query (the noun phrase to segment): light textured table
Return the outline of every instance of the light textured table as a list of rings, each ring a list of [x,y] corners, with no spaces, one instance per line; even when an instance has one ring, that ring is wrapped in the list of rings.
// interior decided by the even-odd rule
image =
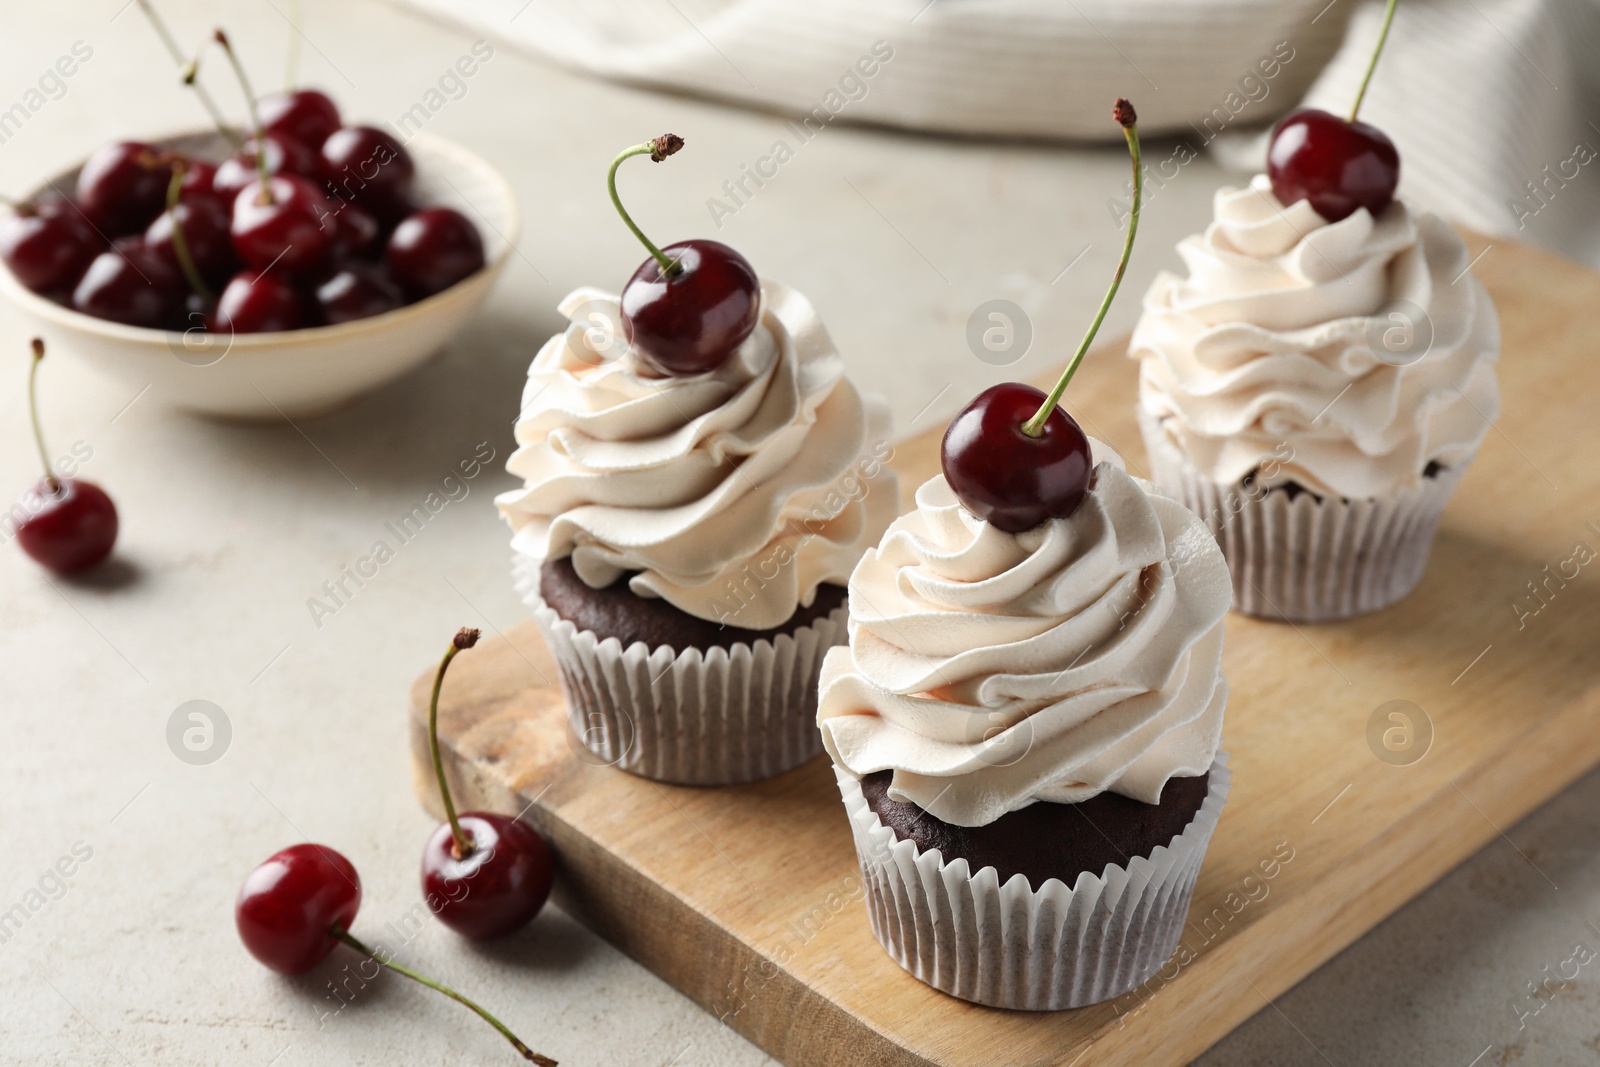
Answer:
[[[229,427],[174,415],[61,359],[45,368],[43,405],[54,449],[91,445],[84,473],[113,492],[125,522],[116,567],[92,583],[50,581],[11,545],[0,551],[0,667],[7,681],[0,772],[0,913],[29,897],[62,855],[92,853],[0,942],[0,1064],[340,1064],[501,1062],[497,1038],[454,1005],[398,980],[377,980],[336,1015],[326,983],[340,976],[337,962],[301,980],[279,979],[253,964],[234,938],[230,905],[243,872],[275,849],[307,837],[341,848],[363,872],[367,895],[357,932],[402,923],[416,904],[419,845],[432,826],[411,795],[403,711],[407,684],[460,624],[505,628],[525,615],[508,587],[505,534],[490,508],[527,359],[556,324],[554,301],[578,283],[619,285],[641,256],[604,199],[603,168],[616,148],[671,128],[692,146],[670,164],[623,177],[635,214],[662,239],[714,233],[814,298],[861,383],[891,395],[902,430],[930,426],[1001,375],[1031,375],[1069,350],[1099,296],[1119,239],[1105,204],[1126,174],[1120,152],[958,143],[834,127],[807,144],[717,232],[704,202],[783,134],[778,119],[582,81],[500,50],[426,126],[472,146],[507,172],[527,218],[520,251],[482,318],[429,367],[339,415],[300,426]],[[1569,983],[1541,985],[1581,943],[1600,947],[1600,776],[1589,776],[1275,1003],[1206,1056],[1206,1064],[1591,1063],[1600,1051],[1594,962]],[[406,946],[408,960],[481,996],[535,1045],[568,1063],[759,1065],[766,1057],[614,950],[552,910],[511,942],[476,949],[428,922]],[[0,44],[0,110],[19,99],[76,40],[94,56],[0,145],[0,190],[17,191],[112,136],[155,135],[199,122],[136,8],[96,3],[15,6]],[[421,100],[473,41],[377,3],[316,5],[303,50],[306,79],[335,91],[349,116],[390,121]],[[498,458],[336,613],[315,623],[306,603],[486,440]],[[1189,164],[1151,200],[1129,282],[1107,330],[1126,329],[1152,272],[1175,261],[1171,242],[1204,221],[1219,174],[1203,160]],[[167,5],[185,41],[224,20],[263,85],[276,84],[288,30],[277,3]],[[24,404],[25,338],[0,317],[0,484],[8,498],[35,478]],[[980,362],[964,340],[971,311],[997,297],[1021,304],[1032,318],[1033,350],[1009,371]],[[217,703],[231,722],[232,743],[217,763],[191,767],[167,747],[168,717],[193,698]],[[1533,625],[1561,625],[1559,599]],[[1552,539],[1552,563],[1571,551]]]

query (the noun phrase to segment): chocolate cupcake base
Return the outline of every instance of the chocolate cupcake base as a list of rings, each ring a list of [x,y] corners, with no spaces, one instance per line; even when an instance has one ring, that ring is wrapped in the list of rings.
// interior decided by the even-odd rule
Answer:
[[[570,724],[582,757],[658,781],[696,785],[734,784],[775,776],[808,761],[823,750],[815,722],[818,676],[826,650],[845,641],[847,612],[843,588],[823,586],[814,604],[777,629],[761,632],[724,627],[686,615],[667,604],[636,596],[622,584],[585,596],[569,563],[551,564],[520,555],[514,562],[517,589],[530,608],[557,661]]]
[[[919,846],[914,829],[903,837],[880,817],[857,778],[835,766],[861,866],[873,932],[890,956],[918,979],[953,996],[994,1007],[1030,1010],[1059,1010],[1110,1000],[1148,981],[1177,947],[1205,849],[1215,828],[1231,781],[1224,754],[1219,753],[1206,776],[1187,781],[1204,784],[1204,796],[1184,825],[1165,842],[1142,850],[1179,820],[1194,798],[1170,781],[1157,810],[1117,830],[1130,836],[1118,846],[1132,858],[1093,870],[1082,867],[1099,857],[1063,862],[1082,869],[1035,883],[1025,871],[1026,857],[1004,882],[992,862],[977,868],[965,855],[947,860],[939,848]],[[1010,849],[1005,840],[1012,831],[1002,829],[989,844],[1000,862],[1026,849]],[[1047,811],[1043,817],[1060,820],[1077,816]],[[950,848],[970,847],[974,836],[969,830],[966,839]],[[885,808],[892,823],[898,814]]]

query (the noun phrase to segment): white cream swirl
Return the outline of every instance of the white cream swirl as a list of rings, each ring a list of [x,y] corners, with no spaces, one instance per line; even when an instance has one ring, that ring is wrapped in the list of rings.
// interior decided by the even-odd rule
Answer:
[[[1147,294],[1129,354],[1141,362],[1141,405],[1200,472],[1221,485],[1233,484],[1270,459],[1265,485],[1294,481],[1318,493],[1364,499],[1416,487],[1430,461],[1449,467],[1470,460],[1499,410],[1494,364],[1499,350],[1498,318],[1486,291],[1470,274],[1466,246],[1445,221],[1430,214],[1414,215],[1398,200],[1375,218],[1364,209],[1330,224],[1304,200],[1284,209],[1263,176],[1248,187],[1217,192],[1211,226],[1178,244],[1190,277],[1161,273]]]
[[[1227,689],[1221,673],[1222,621],[1232,599],[1228,571],[1213,537],[1192,513],[1126,473],[1114,455],[1095,466],[1092,487],[1075,514],[1014,535],[975,518],[960,505],[942,475],[919,487],[916,510],[894,521],[878,549],[867,552],[850,579],[850,645],[830,650],[822,671],[818,721],[833,762],[858,776],[892,769],[891,798],[913,802],[945,822],[977,827],[1037,801],[1079,802],[1107,790],[1156,804],[1169,777],[1204,774],[1216,756]]]
[[[635,594],[663,598],[689,614],[752,630],[779,626],[814,599],[819,583],[843,584],[863,551],[875,543],[897,511],[897,482],[882,462],[890,452],[888,407],[880,399],[863,397],[844,375],[843,361],[808,300],[793,290],[768,280],[762,284],[760,321],[752,334],[719,369],[698,376],[655,377],[636,358],[621,334],[617,296],[586,287],[570,294],[559,307],[572,323],[543,346],[530,368],[507,470],[523,479],[525,487],[500,494],[495,503],[513,528],[513,549],[536,559],[571,557],[579,577],[592,588],[604,588],[625,573]]]

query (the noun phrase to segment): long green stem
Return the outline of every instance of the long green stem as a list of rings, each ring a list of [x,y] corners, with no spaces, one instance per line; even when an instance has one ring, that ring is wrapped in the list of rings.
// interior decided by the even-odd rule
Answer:
[[[663,277],[671,277],[682,269],[679,263],[668,256],[644,234],[623,206],[616,188],[616,174],[621,163],[631,157],[648,154],[654,162],[660,162],[683,147],[683,139],[669,133],[645,143],[633,146],[619,153],[612,162],[609,169],[607,179],[611,201],[621,218],[658,264]]]
[[[179,45],[160,15],[148,0],[138,0],[139,5],[174,61],[181,70],[186,70],[188,61]],[[195,93],[220,133],[228,140],[234,149],[242,148],[242,140],[228,125],[213,97],[201,83],[185,78],[186,83]]]
[[[516,1050],[525,1059],[543,1067],[557,1067],[557,1061],[533,1051],[507,1027],[480,1005],[454,989],[389,959],[382,958],[357,938],[339,927],[334,927],[331,933],[338,940],[383,966],[416,982],[443,994],[470,1009],[494,1027]]]
[[[452,831],[455,852],[458,858],[470,855],[474,847],[472,840],[462,828],[452,800],[445,773],[438,739],[437,718],[439,700],[445,675],[452,660],[459,651],[473,647],[480,636],[480,631],[463,627],[456,635],[440,662],[433,685],[429,710],[429,733],[430,751],[443,805]]]
[[[1368,67],[1361,82],[1349,116],[1349,122],[1355,122],[1368,87],[1385,44],[1397,8],[1398,0],[1388,0],[1387,7],[1379,37],[1377,41]]]
[[[180,160],[175,162],[167,193],[166,210],[171,219],[173,249],[181,271],[191,288],[210,307],[215,297],[204,281],[192,257],[182,225],[177,213],[182,184],[186,171],[184,163]]]
[[[256,103],[256,97],[245,70],[225,32],[219,28],[214,31],[213,38],[225,53],[240,84],[246,100],[251,125],[255,138],[255,158],[262,189],[258,202],[268,204],[273,202],[269,173],[266,161],[266,140]]]
[[[42,339],[35,337],[31,343],[33,358],[30,366],[29,381],[29,408],[35,442],[44,471],[46,482],[53,492],[59,487],[59,482],[54,474],[42,432],[37,403],[36,379],[38,367],[44,357],[45,349]]]
[[[1142,198],[1142,172],[1140,144],[1137,131],[1137,117],[1131,102],[1119,98],[1113,113],[1122,126],[1132,161],[1133,187],[1132,210],[1122,253],[1108,290],[1096,314],[1071,360],[1036,414],[1023,425],[1023,432],[1031,437],[1041,437],[1045,425],[1082,361],[1105,317],[1119,288],[1128,265],[1140,218]]]

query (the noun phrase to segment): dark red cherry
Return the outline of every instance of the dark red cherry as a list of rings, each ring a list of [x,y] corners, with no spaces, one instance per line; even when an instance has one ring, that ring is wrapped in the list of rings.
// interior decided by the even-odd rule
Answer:
[[[70,306],[79,311],[100,318],[135,326],[163,327],[182,304],[186,288],[179,274],[138,237],[123,237],[114,242],[112,248],[95,257],[73,290]]]
[[[396,309],[406,303],[402,291],[378,265],[360,261],[345,262],[316,285],[314,296],[321,321],[333,325],[374,316]]]
[[[219,165],[207,161],[199,160],[187,160],[185,166],[185,171],[180,188],[180,197],[187,199],[201,197],[214,198],[226,208],[228,202],[215,191],[214,180]]]
[[[211,196],[196,196],[181,200],[171,211],[165,211],[152,222],[144,234],[144,243],[176,272],[181,269],[173,241],[174,226],[180,227],[189,254],[200,274],[209,281],[219,281],[229,275],[238,265],[231,238],[229,213]]]
[[[314,89],[298,90],[268,93],[257,101],[258,114],[265,129],[298,141],[313,150],[319,149],[325,139],[341,126],[341,118],[337,107],[328,96]]]
[[[171,157],[148,144],[126,141],[104,145],[89,156],[80,171],[77,182],[77,202],[88,219],[107,239],[140,231],[163,209],[172,171]]]
[[[318,158],[314,150],[297,141],[279,134],[268,132],[265,137],[265,162],[269,175],[292,174],[315,179],[318,173]],[[246,186],[259,180],[259,170],[256,160],[256,140],[253,136],[245,142],[243,147],[219,164],[212,180],[213,188],[218,198],[231,205]]]
[[[1400,161],[1396,146],[1381,130],[1361,121],[1352,122],[1320,109],[1303,109],[1286,116],[1275,128],[1268,146],[1267,171],[1275,196],[1284,207],[1305,199],[1326,220],[1336,223],[1363,207],[1376,216],[1392,201],[1399,181]]]
[[[716,369],[751,334],[758,320],[760,299],[758,278],[749,262],[733,248],[713,240],[695,239],[666,246],[661,250],[681,267],[666,279],[654,257],[645,259],[624,288],[621,297],[621,316],[624,333],[644,362],[663,375],[695,375]]]
[[[407,217],[390,237],[386,253],[386,261],[391,274],[412,300],[421,299],[443,290],[481,269],[485,262],[483,244],[476,228],[465,216],[451,208],[436,207],[423,210]]]
[[[943,472],[955,495],[971,514],[1013,534],[1034,527],[1049,519],[1068,517],[1077,509],[1088,489],[1092,467],[1089,441],[1079,426],[1058,404],[1051,412],[1038,438],[1023,433],[1023,424],[1035,416],[1047,395],[1033,386],[1005,382],[982,392],[951,421],[942,441],[941,456]]]
[[[118,533],[118,514],[110,497],[93,482],[62,478],[40,480],[20,505],[28,514],[16,527],[17,539],[30,557],[57,573],[70,574],[84,571],[97,565],[111,553]]]
[[[334,196],[363,203],[381,218],[407,205],[414,174],[414,164],[407,150],[392,136],[377,128],[366,126],[345,126],[330,134],[321,145],[321,176]]]
[[[264,333],[298,329],[306,323],[306,311],[302,298],[286,277],[275,272],[267,273],[246,269],[234,275],[218,297],[217,306],[206,324],[208,329],[222,333]]]
[[[0,256],[22,285],[37,293],[70,292],[102,245],[98,235],[70,202],[60,197],[52,197],[35,205],[23,205],[13,213],[0,218]]]
[[[232,241],[241,259],[254,269],[298,273],[314,270],[325,263],[333,240],[335,224],[330,203],[314,183],[297,175],[281,174],[273,177],[266,189],[258,182],[247,185],[234,201],[231,224]]]
[[[539,833],[520,821],[494,813],[478,812],[459,815],[460,824],[474,847],[466,856],[458,857],[450,823],[441,824],[426,844],[421,867],[424,899],[442,922],[465,937],[477,940],[503,937],[525,926],[537,915],[549,897],[553,876],[552,853]]]
[[[348,259],[373,256],[381,251],[383,243],[381,226],[373,214],[361,205],[333,198],[330,202],[331,214],[323,220],[325,226],[331,223],[334,227],[328,259],[330,263],[341,263]]]
[[[339,943],[332,931],[347,931],[359,910],[361,895],[360,877],[348,859],[326,846],[305,843],[282,850],[251,871],[243,883],[236,902],[235,914],[238,933],[248,951],[266,967],[284,974],[301,974],[313,968]]]

